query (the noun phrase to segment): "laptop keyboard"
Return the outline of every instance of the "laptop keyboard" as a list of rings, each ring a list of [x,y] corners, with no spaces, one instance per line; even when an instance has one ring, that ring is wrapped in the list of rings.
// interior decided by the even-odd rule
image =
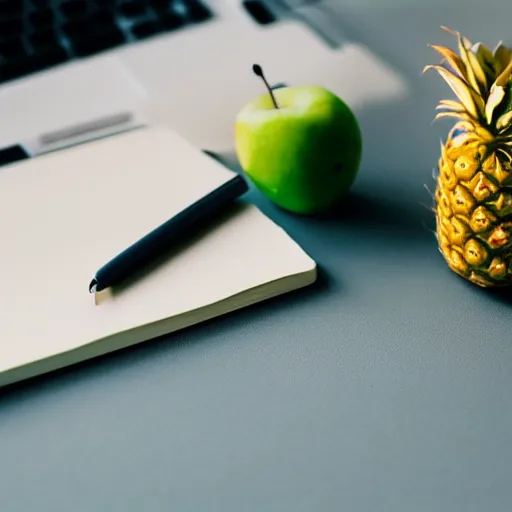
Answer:
[[[5,82],[58,65],[70,60],[89,56],[119,46],[133,43],[161,33],[177,30],[189,25],[201,23],[213,19],[213,14],[204,0],[0,0],[0,83]]]

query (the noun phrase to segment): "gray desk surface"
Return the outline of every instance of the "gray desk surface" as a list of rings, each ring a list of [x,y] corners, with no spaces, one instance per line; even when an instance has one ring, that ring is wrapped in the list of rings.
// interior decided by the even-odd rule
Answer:
[[[366,142],[365,159],[349,210],[343,215],[322,221],[283,215],[253,193],[251,198],[289,231],[317,260],[327,274],[317,287],[232,315],[5,393],[0,401],[0,509],[4,512],[43,510],[83,512],[118,511],[256,511],[503,512],[512,502],[512,382],[511,295],[488,293],[464,283],[448,271],[427,228],[431,223],[430,213],[419,204],[429,199],[423,188],[438,157],[438,138],[447,126],[430,127],[435,101],[447,92],[437,76],[420,76],[422,67],[436,59],[426,43],[448,41],[437,28],[443,23],[494,45],[499,37],[511,42],[512,7],[498,9],[499,1],[478,8],[473,1],[425,3],[400,2],[372,7],[368,2],[347,2],[345,21],[363,41],[375,47],[411,81],[414,96],[361,115]]]

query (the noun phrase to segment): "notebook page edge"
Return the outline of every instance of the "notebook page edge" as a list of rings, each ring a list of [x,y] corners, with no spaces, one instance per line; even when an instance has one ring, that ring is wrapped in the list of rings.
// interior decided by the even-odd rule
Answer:
[[[194,325],[198,325],[206,321],[226,315],[250,306],[311,285],[316,281],[318,276],[316,263],[312,259],[313,265],[309,270],[284,277],[232,296],[215,304],[218,308],[212,308],[207,305],[190,311],[183,315],[163,319],[147,325],[136,327],[130,330],[116,333],[106,338],[96,340],[65,352],[60,352],[38,360],[0,372],[0,388],[19,382],[84,363],[105,355],[110,354],[178,332]],[[270,292],[257,294],[252,292],[267,290],[277,283],[280,285]],[[237,301],[241,296],[245,297],[246,301]],[[102,350],[94,350],[100,346]],[[145,335],[140,334],[144,329]]]

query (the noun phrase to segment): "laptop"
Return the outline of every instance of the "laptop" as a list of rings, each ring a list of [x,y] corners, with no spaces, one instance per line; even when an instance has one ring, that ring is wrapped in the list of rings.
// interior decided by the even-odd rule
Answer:
[[[263,84],[252,72],[252,64],[259,63],[273,86],[315,83],[331,89],[357,110],[359,104],[365,107],[403,93],[404,85],[400,76],[367,47],[345,37],[343,21],[326,0],[0,0],[0,148],[22,142],[37,153],[79,138],[90,138],[109,131],[123,130],[137,123],[164,122],[199,147],[218,152],[232,151],[234,118],[244,103],[264,92]]]

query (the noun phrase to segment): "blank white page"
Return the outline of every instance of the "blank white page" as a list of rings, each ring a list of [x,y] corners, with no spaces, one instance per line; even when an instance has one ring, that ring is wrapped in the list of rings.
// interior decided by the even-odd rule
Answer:
[[[315,263],[286,233],[252,205],[246,206],[143,278],[135,282],[121,293],[96,306],[87,287],[96,270],[122,250],[190,204],[232,177],[232,173],[164,126],[138,130],[25,161],[0,169],[0,281],[2,288],[0,299],[0,374],[5,371],[75,349],[115,334],[128,331],[214,303],[266,283],[313,269]]]

